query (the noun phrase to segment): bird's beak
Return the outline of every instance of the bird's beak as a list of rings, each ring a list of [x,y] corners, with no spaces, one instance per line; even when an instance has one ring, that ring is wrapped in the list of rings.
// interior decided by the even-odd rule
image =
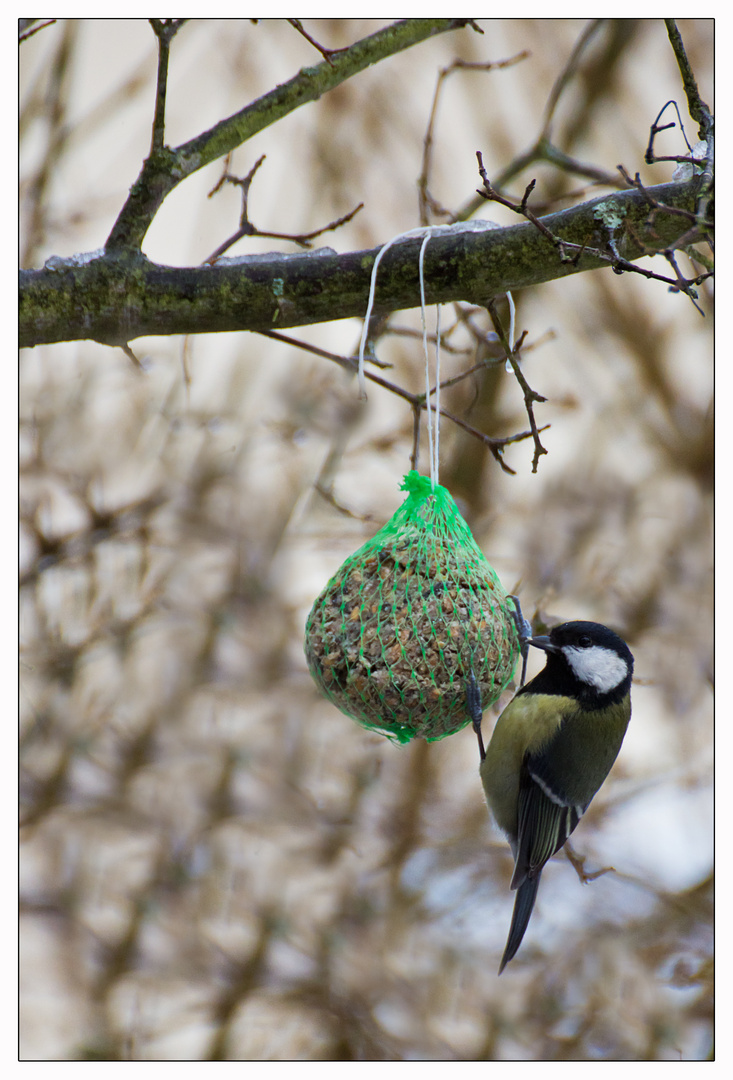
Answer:
[[[549,653],[555,653],[560,651],[558,647],[551,643],[549,636],[545,635],[537,635],[528,639],[528,643]]]

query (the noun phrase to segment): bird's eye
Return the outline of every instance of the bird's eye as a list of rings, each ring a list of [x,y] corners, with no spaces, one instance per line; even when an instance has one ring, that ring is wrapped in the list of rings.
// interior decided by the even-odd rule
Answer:
[[[592,643],[592,638],[588,635],[581,635],[578,640],[578,645],[582,648],[587,648],[591,647]]]

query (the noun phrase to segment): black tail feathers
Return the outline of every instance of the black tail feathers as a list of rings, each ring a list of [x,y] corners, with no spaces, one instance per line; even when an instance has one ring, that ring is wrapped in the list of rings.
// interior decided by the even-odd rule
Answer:
[[[540,880],[540,873],[533,877],[527,877],[517,890],[510,930],[499,970],[499,975],[515,955],[519,948],[526,930],[534,907]]]

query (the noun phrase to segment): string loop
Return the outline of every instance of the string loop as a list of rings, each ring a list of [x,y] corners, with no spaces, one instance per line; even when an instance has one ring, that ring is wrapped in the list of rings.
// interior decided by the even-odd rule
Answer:
[[[365,361],[365,349],[374,302],[378,266],[387,250],[399,240],[423,236],[419,257],[419,268],[421,311],[425,365],[425,404],[427,416],[431,485],[433,491],[439,482],[440,379],[440,305],[436,305],[436,318],[435,407],[431,408],[431,397],[429,354],[425,313],[424,258],[425,249],[430,238],[438,232],[453,228],[444,224],[416,228],[397,235],[384,244],[376,257],[372,268],[368,304],[360,341],[358,373],[359,394],[361,398],[366,398]]]

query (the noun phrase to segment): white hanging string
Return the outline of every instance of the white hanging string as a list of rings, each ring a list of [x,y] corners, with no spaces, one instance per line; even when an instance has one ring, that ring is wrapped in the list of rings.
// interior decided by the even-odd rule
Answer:
[[[510,321],[508,339],[510,350],[513,354],[514,350],[515,322],[516,313],[515,306],[511,292],[507,291],[506,295],[509,306],[510,316]],[[511,373],[513,370],[511,363],[507,357],[505,367],[507,372]]]
[[[431,394],[429,356],[425,307],[424,272],[424,252],[430,237],[429,233],[424,236],[419,255],[419,271],[421,314],[423,337],[423,346],[425,362],[425,401],[429,451],[431,485],[434,491],[436,481],[435,474],[433,438],[433,428],[431,414]]]
[[[429,236],[455,227],[443,224],[431,226],[418,227],[395,236],[385,243],[378,253],[372,268],[370,282],[370,289],[367,310],[361,336],[359,353],[358,376],[359,393],[362,398],[366,398],[366,384],[364,371],[365,355],[365,348],[368,335],[370,319],[374,304],[377,270],[383,256],[390,247],[401,240],[416,237]]]
[[[515,336],[515,319],[516,313],[513,298],[511,292],[507,292],[506,296],[509,304],[510,314],[509,340],[510,350],[514,352]]]
[[[433,485],[433,489],[438,482],[439,470],[439,447],[440,425],[440,388],[441,382],[440,363],[441,359],[440,348],[440,305],[436,305],[436,383],[435,406],[435,473]]]
[[[428,240],[436,233],[453,227],[449,225],[435,225],[416,228],[397,235],[389,240],[379,251],[372,268],[368,304],[360,341],[358,372],[359,393],[361,398],[366,398],[365,359],[365,349],[375,294],[377,270],[383,256],[392,245],[401,240],[422,236],[423,242],[420,249],[419,264],[420,291],[426,378],[426,406],[428,431],[431,483],[433,490],[438,483],[439,465],[440,387],[440,306],[436,307],[436,385],[434,415],[434,422],[431,415],[431,390],[429,372],[429,356],[425,315],[424,266],[424,253]]]
[[[424,252],[432,234],[427,232],[420,249],[419,260],[419,271],[423,344],[425,363],[425,395],[431,482],[431,488],[435,490],[439,475],[440,383],[440,305],[436,305],[436,394],[434,414],[434,422],[431,413],[431,392],[429,354],[425,311],[424,266]]]
[[[429,239],[438,232],[447,230],[475,232],[498,227],[493,221],[479,221],[418,227],[396,235],[383,245],[375,259],[371,272],[368,304],[360,341],[358,367],[359,396],[366,399],[365,352],[374,302],[378,267],[384,255],[391,246],[404,239],[423,237],[419,255],[419,268],[421,311],[425,365],[425,404],[427,417],[431,483],[433,490],[439,481],[440,390],[440,305],[436,305],[436,356],[435,401],[433,406],[430,382],[429,356],[425,310],[424,267],[424,254]],[[514,352],[515,338],[516,310],[511,292],[506,293],[510,314],[508,340],[510,351]],[[507,359],[507,370],[513,370]]]
[[[358,373],[359,396],[366,399],[366,383],[364,367],[365,361],[365,347],[368,334],[375,293],[377,270],[382,258],[388,249],[396,242],[411,235],[414,231],[399,234],[387,242],[380,250],[374,262],[371,273],[367,311],[365,317],[360,341]]]

